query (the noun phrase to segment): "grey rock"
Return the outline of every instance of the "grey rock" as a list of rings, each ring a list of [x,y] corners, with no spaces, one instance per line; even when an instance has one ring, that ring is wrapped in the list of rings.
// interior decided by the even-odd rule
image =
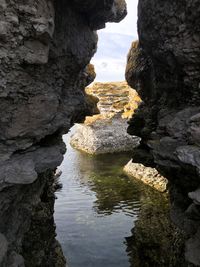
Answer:
[[[26,158],[22,158],[22,159],[14,161],[12,161],[12,160],[3,166],[0,170],[1,173],[3,173],[3,180],[5,183],[18,184],[28,184],[34,182],[37,178],[37,174],[34,167],[34,163],[32,159],[28,160]]]
[[[200,113],[197,114],[191,117],[189,121],[190,125],[189,129],[188,130],[190,143],[195,144],[199,146],[200,146]]]
[[[188,195],[190,199],[192,199],[195,204],[200,205],[200,188],[198,188],[198,189],[192,192],[189,192]]]
[[[199,112],[199,108],[192,108],[192,107],[183,110],[177,113],[167,125],[166,127],[167,133],[171,136],[175,138],[184,140],[184,139],[187,135],[187,130],[189,127],[189,121],[191,117],[195,114]]]
[[[200,78],[200,60],[199,56],[200,50],[199,40],[200,36],[199,1],[195,0],[191,2],[184,0],[174,2],[168,1],[144,0],[140,0],[138,8],[138,25],[139,41],[132,44],[128,57],[126,73],[126,78],[129,84],[132,88],[136,89],[143,101],[136,113],[129,122],[128,132],[133,135],[137,135],[141,137],[143,143],[149,146],[149,153],[153,156],[154,161],[157,165],[159,170],[169,181],[172,220],[185,232],[187,240],[190,240],[187,246],[186,261],[185,266],[192,265],[199,266],[199,254],[200,244],[199,231],[199,225],[197,220],[193,218],[188,218],[187,213],[191,208],[191,201],[189,192],[194,192],[199,188],[200,174],[199,168],[200,164],[199,144],[200,144],[199,118],[200,94],[199,88]],[[152,138],[152,133],[157,138]]]
[[[197,205],[193,203],[193,204],[190,205],[186,211],[187,212],[185,212],[189,219],[190,218],[191,220],[195,220],[200,221],[200,209],[199,204]]]
[[[5,10],[7,6],[6,1],[4,0],[0,0],[0,9]]]
[[[0,38],[2,41],[6,41],[6,37],[7,37],[10,26],[10,24],[9,23],[4,21],[0,21]]]
[[[3,266],[3,263],[6,257],[7,257],[8,247],[8,242],[3,234],[0,233],[0,266]]]
[[[10,255],[9,259],[9,263],[8,263],[10,267],[25,267],[25,265],[24,260],[22,256],[14,252]]]
[[[200,266],[200,253],[199,255],[200,247],[199,243],[200,235],[200,230],[198,230],[198,232],[193,236],[195,237],[190,238],[186,243],[186,247],[185,256],[187,260],[196,266]]]
[[[189,146],[181,146],[176,149],[177,156],[180,161],[186,164],[189,164],[195,167],[199,168],[200,166],[200,148],[195,146],[187,145]]]
[[[42,43],[38,41],[28,41],[26,42],[25,42],[23,47],[19,50],[21,50],[22,57],[21,60],[25,60],[23,61],[29,64],[46,64],[48,61],[49,50],[49,46]]]
[[[140,138],[133,136],[128,135],[126,131],[127,129],[127,121],[123,119],[117,118],[111,118],[113,119],[100,120],[96,122],[91,125],[87,125],[83,124],[76,125],[76,129],[75,133],[71,136],[70,143],[74,148],[84,151],[90,154],[94,154],[96,155],[101,154],[122,152],[127,151],[131,151],[140,144]]]
[[[64,267],[66,264],[59,244],[55,245],[55,228],[53,218],[54,193],[52,177],[54,177],[53,172],[62,161],[65,150],[65,145],[62,141],[62,135],[68,132],[73,123],[83,121],[86,115],[91,115],[94,108],[93,104],[88,104],[84,88],[95,79],[95,74],[91,75],[87,66],[96,51],[98,38],[94,29],[104,27],[107,21],[120,21],[126,14],[126,6],[125,1],[108,0],[104,1],[55,1],[51,0],[31,1],[12,1],[0,0],[0,115],[0,231],[7,238],[7,246],[0,246],[0,250],[5,249],[2,254],[0,266],[11,267],[34,266],[34,264],[41,267],[56,266]],[[46,239],[36,238],[39,232],[49,230]],[[36,256],[32,255],[30,249],[33,245]],[[8,248],[8,258],[3,258]],[[56,248],[54,252],[50,251],[52,247]],[[41,213],[43,220],[39,221]],[[44,230],[39,228],[45,225]],[[31,236],[33,228],[35,233]]]

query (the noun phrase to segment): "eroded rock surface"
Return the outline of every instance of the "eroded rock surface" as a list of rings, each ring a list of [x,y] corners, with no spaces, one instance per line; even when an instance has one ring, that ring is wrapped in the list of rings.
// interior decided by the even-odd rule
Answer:
[[[152,187],[161,192],[165,192],[167,189],[167,179],[165,178],[161,175],[159,173],[156,169],[151,167],[147,167],[142,164],[138,163],[134,163],[132,159],[125,165],[124,170],[124,172],[128,174],[130,176],[135,178]]]
[[[127,134],[127,119],[131,117],[140,102],[140,99],[137,93],[128,86],[126,82],[110,82],[106,83],[96,83],[91,87],[87,87],[86,92],[99,100],[97,107],[99,108],[100,114],[88,117],[86,117],[85,123],[76,125],[76,130],[71,139],[70,143],[74,147],[90,154],[100,154],[130,151],[139,145],[140,139],[135,136],[131,136]]]
[[[139,41],[133,44],[128,56],[128,61],[126,75],[129,85],[136,89],[143,101],[140,107],[131,120],[128,132],[132,134],[142,137],[143,147],[153,156],[154,162],[161,174],[168,178],[170,186],[170,191],[172,207],[171,211],[173,220],[187,234],[186,249],[185,253],[186,261],[193,266],[200,266],[200,255],[199,251],[200,243],[199,233],[200,217],[200,213],[198,199],[200,178],[199,173],[199,142],[200,86],[200,19],[199,14],[200,6],[198,0],[190,1],[155,1],[139,0],[139,19],[138,23]]]
[[[88,65],[96,50],[97,36],[95,30],[104,27],[107,21],[119,22],[126,14],[126,5],[124,0],[88,1],[66,1],[62,0],[56,1],[50,0],[32,1],[14,0],[0,0],[0,102],[0,199],[0,244],[0,266],[15,266],[65,266],[62,253],[55,259],[55,253],[50,254],[50,248],[56,248],[55,231],[53,224],[53,202],[44,194],[50,191],[52,173],[61,162],[65,151],[65,146],[62,140],[62,134],[67,132],[73,123],[82,121],[86,115],[92,114],[94,107],[91,100],[86,99],[84,89],[95,77],[94,71]],[[30,250],[27,256],[27,249],[31,250],[31,238],[26,242],[25,237],[36,234],[39,223],[48,223],[51,233],[42,245],[40,239],[34,239],[34,251],[41,251],[38,255],[38,261],[30,257]],[[36,219],[39,214],[35,211],[39,207],[43,210],[43,220]],[[51,204],[45,206],[41,203],[49,201]],[[31,224],[35,216],[35,225]],[[31,226],[34,230],[32,234]],[[23,258],[25,254],[25,264]]]

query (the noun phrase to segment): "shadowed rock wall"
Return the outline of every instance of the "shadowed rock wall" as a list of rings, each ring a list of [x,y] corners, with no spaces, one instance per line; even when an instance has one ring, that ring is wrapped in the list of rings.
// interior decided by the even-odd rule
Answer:
[[[184,0],[180,1],[156,1],[140,0],[138,10],[138,21],[139,43],[133,43],[132,47],[129,53],[126,73],[126,77],[129,84],[137,90],[143,101],[138,110],[135,114],[130,122],[128,133],[135,135],[139,135],[143,141],[143,147],[151,154],[158,169],[163,175],[169,179],[171,201],[172,205],[171,212],[171,216],[173,220],[180,228],[184,230],[186,237],[185,255],[186,261],[195,266],[200,266],[200,192],[199,188],[200,184],[200,160],[200,104],[200,16],[199,18],[200,7],[199,0],[189,1]]]
[[[126,5],[124,1],[116,0],[97,1],[33,0],[0,0],[0,7],[0,107],[0,237],[0,266],[43,266],[65,266],[62,254],[60,252],[60,260],[52,256],[52,261],[48,250],[45,246],[56,248],[55,233],[48,235],[43,247],[38,237],[39,261],[34,261],[27,250],[32,248],[31,237],[37,232],[38,222],[48,223],[49,229],[54,231],[52,214],[54,201],[50,196],[49,205],[44,205],[49,201],[44,199],[45,192],[51,192],[52,171],[62,162],[65,146],[62,140],[62,134],[67,132],[74,122],[82,121],[86,115],[90,115],[93,108],[91,104],[86,101],[84,89],[96,76],[87,66],[96,50],[97,38],[96,30],[105,26],[105,22],[109,21],[118,22],[126,16]],[[37,247],[37,239],[33,239],[34,252]],[[37,219],[39,215],[43,216],[43,220]],[[42,211],[38,213],[39,206]],[[26,265],[23,258],[25,254]]]

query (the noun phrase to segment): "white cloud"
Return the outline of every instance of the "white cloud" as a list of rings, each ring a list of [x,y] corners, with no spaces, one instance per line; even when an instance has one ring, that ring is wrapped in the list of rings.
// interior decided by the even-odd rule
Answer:
[[[104,58],[100,59],[96,59],[95,62],[95,68],[97,73],[97,77],[96,81],[102,82],[111,81],[120,81],[125,80],[124,74],[125,70],[125,65],[126,65],[124,61],[120,59],[108,58]],[[106,60],[106,64],[105,62]]]
[[[137,39],[137,8],[138,0],[126,0],[128,9],[128,14],[126,18],[122,22],[118,23],[107,23],[106,29],[98,31],[99,39],[97,52],[91,62],[95,65],[95,69],[97,74],[96,81],[106,82],[107,81],[121,81],[125,79],[124,75],[125,71],[127,55],[132,41]]]

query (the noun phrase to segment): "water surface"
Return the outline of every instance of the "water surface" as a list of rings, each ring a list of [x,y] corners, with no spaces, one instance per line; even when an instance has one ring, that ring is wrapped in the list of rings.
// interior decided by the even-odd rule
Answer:
[[[114,266],[123,267],[131,267],[127,250],[126,238],[132,235],[131,231],[137,218],[141,205],[140,203],[141,193],[137,186],[122,172],[122,167],[130,160],[131,155],[126,153],[95,156],[88,155],[75,150],[68,144],[70,134],[63,137],[67,145],[67,152],[63,162],[59,169],[63,171],[60,179],[63,186],[62,190],[57,193],[57,198],[55,206],[55,218],[57,229],[58,239],[62,246],[64,254],[68,261],[69,267],[110,267]]]

